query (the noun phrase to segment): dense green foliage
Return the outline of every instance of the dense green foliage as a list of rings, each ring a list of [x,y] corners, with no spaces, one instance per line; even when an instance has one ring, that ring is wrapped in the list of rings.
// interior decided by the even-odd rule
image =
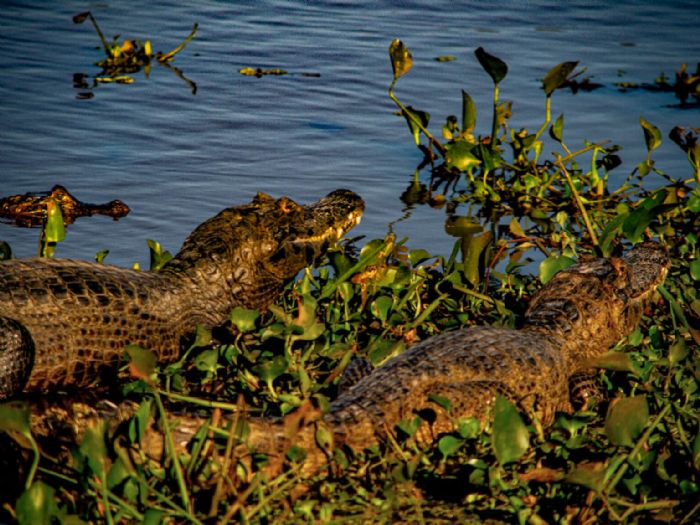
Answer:
[[[476,108],[469,94],[462,91],[462,122],[450,115],[442,129],[443,143],[429,132],[429,114],[402,103],[394,92],[398,80],[412,68],[411,54],[399,40],[389,48],[394,74],[390,94],[424,155],[432,179],[427,186],[416,177],[402,198],[410,204],[447,205],[446,231],[457,238],[450,256],[434,256],[390,235],[358,247],[352,239],[330,253],[326,264],[290,285],[282,298],[265,312],[234,309],[223,344],[211,344],[211,334],[201,330],[182,360],[149,379],[152,365],[134,348],[129,353],[135,361],[123,391],[142,394],[143,402],[126,436],[112,437],[103,426],[93,430],[74,452],[75,462],[69,472],[42,456],[36,476],[15,504],[5,504],[5,512],[23,523],[48,523],[51,515],[63,523],[158,521],[209,523],[405,522],[430,523],[493,519],[511,523],[692,522],[700,521],[700,407],[699,376],[700,263],[698,241],[700,206],[697,158],[689,153],[689,177],[664,174],[651,156],[663,137],[655,125],[640,119],[648,154],[619,187],[609,187],[609,173],[620,165],[617,146],[601,142],[570,149],[564,140],[564,118],[550,119],[552,97],[574,72],[576,62],[560,63],[543,78],[545,118],[536,132],[509,127],[510,104],[500,100],[499,83],[507,74],[507,65],[481,48],[475,54],[494,84],[491,135],[475,136]],[[304,452],[292,447],[282,474],[269,479],[264,470],[265,458],[249,454],[240,425],[228,424],[243,406],[249,414],[288,415],[327,405],[348,362],[359,355],[378,365],[413,343],[447,330],[486,324],[517,327],[530,296],[559,269],[588,254],[612,256],[649,237],[666,245],[674,263],[659,300],[646,314],[642,325],[597,363],[602,370],[593,381],[603,395],[575,414],[560,414],[552,427],[544,428],[504,400],[496,402],[494,422],[482,431],[473,419],[456,419],[454,432],[440,436],[432,446],[419,446],[413,438],[422,418],[406,420],[383,446],[355,455],[337,449],[328,470],[306,480],[299,473]],[[123,450],[139,442],[144,424],[186,407],[195,408],[216,405],[225,419],[215,415],[208,428],[218,427],[214,447],[203,428],[188,453],[134,463]],[[5,430],[27,434],[25,412],[13,406],[1,414]],[[158,266],[166,255],[152,242],[153,266]],[[685,130],[686,152],[695,150],[695,135]],[[651,191],[646,178],[656,177]],[[538,276],[529,275],[539,263]]]

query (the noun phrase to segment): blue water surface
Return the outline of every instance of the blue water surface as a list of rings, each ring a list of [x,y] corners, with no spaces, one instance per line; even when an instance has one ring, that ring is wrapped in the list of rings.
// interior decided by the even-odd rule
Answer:
[[[365,218],[355,233],[372,238],[385,236],[389,224],[407,214],[400,197],[422,157],[386,92],[392,76],[386,48],[393,38],[401,38],[413,52],[414,69],[399,82],[396,92],[405,101],[431,113],[436,133],[447,115],[461,113],[461,88],[469,91],[479,107],[478,133],[489,134],[491,82],[472,55],[479,45],[507,62],[510,71],[501,86],[501,98],[514,100],[512,126],[536,129],[543,120],[544,98],[539,81],[550,67],[565,60],[578,60],[603,88],[587,93],[556,92],[553,114],[565,113],[565,138],[571,148],[580,147],[584,138],[596,141],[608,139],[623,146],[623,165],[614,172],[622,180],[646,154],[639,119],[642,115],[666,133],[675,125],[699,125],[698,110],[681,110],[672,95],[638,91],[621,93],[612,83],[622,80],[652,82],[663,70],[670,78],[683,61],[693,66],[700,58],[700,39],[696,38],[700,14],[694,2],[499,2],[496,6],[481,2],[231,2],[208,0],[193,2],[3,2],[0,32],[0,195],[49,190],[53,184],[62,184],[84,201],[99,203],[118,198],[131,205],[132,214],[117,222],[103,216],[80,220],[71,226],[57,256],[91,259],[98,250],[109,249],[108,263],[148,265],[147,239],[154,239],[174,253],[194,226],[228,205],[249,201],[258,190],[307,202],[341,186],[360,192],[367,202]],[[151,41],[155,50],[170,51],[188,34],[195,20],[200,25],[196,38],[172,61],[197,87],[196,95],[174,72],[155,64],[148,76],[136,72],[133,85],[101,84],[90,99],[78,98],[88,90],[74,87],[73,74],[97,75],[100,69],[93,64],[104,56],[90,23],[73,24],[72,15],[91,9],[106,34]],[[409,237],[408,246],[448,255],[454,241],[443,232],[444,212],[423,206],[409,211],[408,218],[393,226],[398,235]],[[38,231],[0,224],[0,235],[20,257],[36,254]],[[687,160],[667,138],[655,157],[659,166],[674,176],[689,176]],[[239,75],[240,67],[283,68],[293,74],[258,78]],[[455,55],[455,62],[437,62],[439,55]]]

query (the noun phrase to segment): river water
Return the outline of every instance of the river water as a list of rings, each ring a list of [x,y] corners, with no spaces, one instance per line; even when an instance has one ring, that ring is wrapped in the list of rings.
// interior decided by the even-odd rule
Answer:
[[[384,236],[389,224],[407,214],[400,197],[422,157],[386,93],[392,76],[387,51],[391,39],[401,38],[414,54],[414,69],[399,82],[396,93],[404,101],[432,113],[432,129],[437,133],[447,115],[461,113],[461,88],[470,92],[481,112],[476,132],[489,134],[491,83],[472,53],[479,45],[508,63],[510,72],[501,85],[501,98],[514,100],[512,126],[536,129],[543,119],[544,98],[539,81],[550,67],[565,60],[579,60],[603,87],[590,93],[559,91],[554,95],[553,114],[565,113],[565,139],[571,148],[579,147],[585,138],[595,141],[609,139],[623,146],[623,165],[614,172],[622,179],[645,154],[640,115],[662,128],[665,143],[655,155],[658,165],[673,176],[690,176],[684,154],[665,137],[674,125],[700,125],[698,109],[678,109],[673,95],[641,91],[620,92],[612,83],[622,80],[651,83],[662,70],[670,78],[681,63],[700,61],[699,10],[695,2],[500,2],[494,7],[482,2],[230,2],[206,0],[195,2],[2,2],[0,20],[0,195],[49,190],[53,184],[62,184],[82,200],[99,204],[118,197],[132,207],[131,215],[117,222],[105,217],[82,219],[71,226],[56,255],[91,259],[98,250],[110,249],[107,263],[148,266],[146,239],[154,239],[174,253],[194,226],[226,206],[249,201],[258,190],[307,203],[341,186],[360,193],[367,202],[366,215],[356,234],[374,238]],[[155,64],[148,77],[136,72],[134,84],[103,84],[92,90],[74,87],[73,74],[97,75],[101,69],[93,64],[104,56],[90,22],[74,25],[72,15],[91,9],[107,37],[150,39],[155,50],[167,51],[175,47],[198,21],[200,33],[172,62],[197,86],[196,94],[173,72]],[[409,246],[447,254],[454,241],[443,232],[444,212],[423,206],[409,211],[409,217],[393,227],[399,236],[409,236]],[[9,242],[18,257],[36,254],[38,231],[0,224],[0,238]],[[282,68],[294,74],[284,76],[246,77],[237,72],[245,67]],[[455,55],[454,62],[435,61],[440,55]]]

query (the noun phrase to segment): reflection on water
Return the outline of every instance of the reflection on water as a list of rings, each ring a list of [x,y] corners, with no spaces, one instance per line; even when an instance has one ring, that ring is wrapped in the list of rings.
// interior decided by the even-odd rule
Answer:
[[[363,223],[355,232],[372,237],[384,236],[388,225],[407,214],[407,205],[400,199],[422,158],[386,93],[392,75],[386,49],[392,39],[401,38],[414,53],[414,68],[396,88],[400,98],[431,113],[434,132],[449,114],[459,114],[462,88],[469,91],[479,110],[476,133],[489,134],[491,83],[472,55],[479,45],[507,62],[510,70],[501,87],[501,99],[513,99],[513,127],[539,128],[545,113],[540,80],[549,67],[566,60],[579,60],[598,89],[556,92],[553,102],[553,116],[565,112],[567,144],[609,139],[623,146],[623,165],[612,173],[623,179],[645,155],[640,115],[662,129],[665,142],[655,154],[658,166],[677,177],[688,173],[687,159],[666,136],[675,125],[697,126],[697,110],[681,110],[670,95],[642,90],[618,91],[615,82],[652,82],[663,71],[670,77],[682,62],[693,64],[700,59],[692,2],[659,5],[597,1],[560,4],[538,2],[424,7],[423,2],[390,4],[329,2],[311,4],[267,1],[243,5],[209,0],[186,6],[172,0],[143,4],[64,2],[49,6],[41,1],[4,4],[0,27],[0,119],[0,196],[42,191],[60,183],[87,202],[103,202],[118,196],[133,212],[118,222],[97,216],[72,224],[56,255],[91,259],[98,250],[109,249],[108,263],[148,265],[147,239],[154,239],[173,252],[195,226],[225,206],[249,201],[258,190],[307,202],[342,186],[361,193],[368,203]],[[177,69],[198,86],[195,96],[172,71],[154,66],[147,75],[135,73],[133,84],[99,84],[97,97],[75,96],[87,92],[104,52],[93,30],[72,23],[72,17],[90,7],[108,38],[155,40],[160,49],[175,49],[195,20],[200,32],[177,57]],[[444,211],[418,205],[393,229],[412,246],[449,254],[453,240],[443,232]],[[0,238],[10,242],[17,256],[30,256],[36,252],[37,232],[0,224]],[[246,76],[238,72],[245,67],[294,72],[315,72],[320,77],[297,74]],[[434,60],[441,56],[454,56],[455,60]]]

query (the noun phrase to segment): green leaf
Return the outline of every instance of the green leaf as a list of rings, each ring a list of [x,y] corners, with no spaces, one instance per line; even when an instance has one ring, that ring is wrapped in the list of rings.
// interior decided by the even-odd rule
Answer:
[[[150,269],[154,271],[158,270],[172,258],[172,256],[169,251],[163,252],[161,246],[158,242],[151,239],[147,239],[147,244],[149,248],[150,258]]]
[[[316,430],[315,436],[316,442],[321,449],[322,450],[327,453],[331,452],[333,448],[333,435],[331,431],[327,429],[324,425],[320,424]]]
[[[442,408],[447,412],[451,411],[452,404],[449,398],[441,396],[434,394],[429,394],[428,397],[429,400],[435,403]]]
[[[20,434],[26,435],[30,433],[30,419],[31,411],[27,402],[11,401],[0,404],[0,432],[16,432]]]
[[[413,63],[412,60],[412,56],[408,49],[400,39],[395,39],[390,43],[389,51],[392,67],[394,80],[396,80],[407,73],[411,68]]]
[[[484,227],[473,217],[455,216],[449,216],[445,223],[445,232],[454,237],[462,238],[472,234],[482,232]]]
[[[282,355],[278,355],[273,358],[253,367],[252,370],[256,375],[265,381],[270,392],[275,396],[275,392],[273,386],[273,381],[287,371],[288,365],[286,358]]]
[[[103,263],[105,258],[109,254],[109,250],[105,248],[105,250],[98,251],[95,256],[95,259],[97,263]]]
[[[471,235],[463,238],[462,244],[463,254],[463,267],[466,278],[474,285],[478,285],[481,280],[481,265],[480,263],[482,255],[492,240],[492,233],[488,231],[479,235],[473,236]]]
[[[650,153],[659,147],[661,143],[661,131],[655,126],[642,117],[640,115],[640,125],[642,126],[647,150]]]
[[[420,145],[420,136],[421,130],[416,122],[420,122],[423,128],[427,128],[430,118],[430,114],[424,111],[416,109],[408,105],[403,112],[403,115],[406,120],[407,124],[417,146]]]
[[[241,332],[250,332],[254,330],[256,326],[256,321],[260,315],[260,311],[253,309],[249,309],[239,306],[233,308],[230,314],[230,319],[233,325]]]
[[[446,458],[458,451],[464,442],[464,440],[453,435],[449,434],[444,436],[440,439],[438,443],[438,447],[443,457]]]
[[[543,79],[543,88],[547,97],[550,97],[554,91],[560,87],[567,81],[569,76],[578,64],[578,61],[567,61],[559,64],[550,69]]]
[[[677,334],[677,338],[675,342],[670,346],[669,351],[669,363],[672,365],[676,364],[682,361],[687,357],[689,353],[689,349],[685,341],[680,334]]]
[[[465,140],[458,140],[445,146],[446,151],[445,160],[448,167],[453,167],[458,169],[461,171],[466,171],[480,164],[481,162],[472,152],[475,146],[474,144]]]
[[[63,217],[59,203],[53,198],[49,198],[47,204],[47,219],[45,227],[45,240],[49,243],[55,243],[63,241],[65,238],[65,229]]]
[[[18,499],[15,508],[19,525],[50,525],[59,518],[60,514],[56,502],[54,489],[50,486],[40,481],[32,484],[30,488],[24,491]]]
[[[475,54],[477,59],[483,68],[490,76],[496,85],[500,83],[503,78],[507,75],[508,68],[505,62],[498,58],[488,53],[481,47],[480,47],[475,50]]]
[[[87,426],[83,440],[79,446],[79,452],[81,456],[85,458],[92,473],[99,477],[103,476],[107,472],[107,468],[110,462],[105,441],[105,435],[107,427],[107,420],[99,420],[95,426]]]
[[[700,432],[698,432],[693,442],[693,461],[697,469],[700,470]]]
[[[559,256],[551,255],[545,259],[540,263],[539,274],[540,281],[545,284],[558,272],[576,263],[575,260],[566,256]]]
[[[150,383],[157,365],[157,357],[154,352],[142,348],[137,345],[130,344],[125,346],[125,350],[130,359],[129,368],[132,376]]]
[[[514,405],[506,398],[498,394],[495,402],[492,444],[495,456],[501,465],[516,461],[526,453],[529,447],[529,434],[526,426]]]
[[[433,257],[429,252],[423,249],[415,249],[410,251],[408,255],[410,261],[413,266],[417,265]]]
[[[556,119],[554,123],[550,128],[550,136],[555,140],[560,143],[563,141],[563,137],[564,115],[560,114],[558,118]]]
[[[611,404],[608,410],[605,423],[605,432],[611,443],[618,446],[633,447],[635,438],[639,435],[647,424],[649,419],[649,410],[647,400],[645,396],[634,396],[619,399]]]
[[[700,259],[699,259],[691,262],[690,261],[689,268],[689,272],[694,281],[695,280],[700,280]]]
[[[371,303],[370,308],[372,315],[373,315],[383,322],[387,321],[389,311],[393,305],[393,300],[390,296],[381,295]]]
[[[644,232],[649,225],[658,215],[663,209],[662,204],[665,199],[666,195],[665,191],[658,191],[651,196],[643,200],[634,211],[631,212],[624,221],[622,227],[622,231],[626,238],[632,243],[636,243],[641,241]]]
[[[462,90],[462,133],[472,133],[475,127],[477,115],[477,108],[472,98],[466,91]]]

